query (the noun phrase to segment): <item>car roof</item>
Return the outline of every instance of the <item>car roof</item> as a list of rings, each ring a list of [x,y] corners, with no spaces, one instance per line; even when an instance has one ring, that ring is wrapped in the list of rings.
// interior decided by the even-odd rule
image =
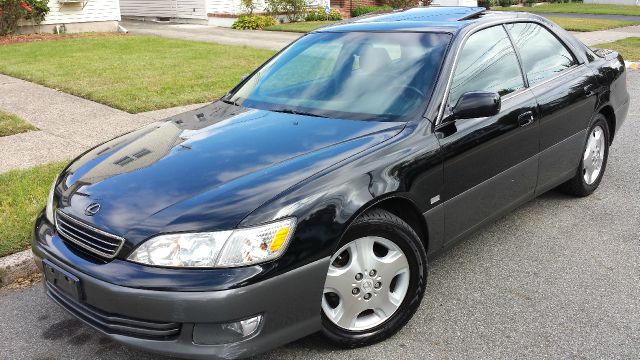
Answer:
[[[369,14],[343,21],[315,30],[314,32],[386,31],[434,31],[454,33],[463,28],[472,24],[490,22],[503,19],[510,19],[539,18],[535,15],[521,12],[502,12],[488,11],[482,7],[438,6],[430,6],[400,10],[394,10]]]

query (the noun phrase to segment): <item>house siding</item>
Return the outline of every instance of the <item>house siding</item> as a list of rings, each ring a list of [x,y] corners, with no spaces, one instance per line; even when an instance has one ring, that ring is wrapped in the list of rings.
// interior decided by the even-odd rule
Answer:
[[[240,0],[207,0],[207,9],[208,13],[214,14],[237,14],[241,13],[242,9]],[[256,9],[260,9],[259,7]]]
[[[157,17],[187,18],[190,19],[206,19],[206,0],[120,0],[120,4],[122,16]]]
[[[50,0],[48,4],[50,10],[42,24],[44,25],[51,24],[64,24],[90,22],[115,21],[120,21],[120,8],[118,0],[88,0],[84,8],[81,3],[72,3],[62,4],[57,0]]]
[[[176,17],[181,18],[188,18],[207,19],[207,13],[205,7],[206,0],[177,0],[176,11]]]

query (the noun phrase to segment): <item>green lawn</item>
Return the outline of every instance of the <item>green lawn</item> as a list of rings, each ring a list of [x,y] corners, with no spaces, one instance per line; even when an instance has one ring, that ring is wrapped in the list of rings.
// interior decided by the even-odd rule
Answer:
[[[571,13],[594,14],[625,15],[629,15],[640,16],[640,6],[626,5],[591,4],[575,3],[558,3],[554,4],[549,4],[531,7],[506,7],[508,8],[496,7],[492,8],[492,10],[506,11],[519,11],[541,13],[555,12],[558,13]]]
[[[300,22],[280,24],[268,27],[263,30],[270,31],[278,31],[293,32],[306,33],[314,30],[320,27],[327,25],[333,24],[335,21],[312,21],[308,22]]]
[[[275,52],[274,51],[237,46],[149,37],[123,36],[106,38],[85,38],[54,41],[46,41],[0,46],[0,73],[24,79],[134,113],[209,101],[221,96],[239,82],[242,76],[252,71]]]
[[[46,204],[47,197],[51,184],[56,176],[64,167],[64,163],[53,163],[26,170],[16,170],[0,174],[0,257],[28,248],[35,218],[38,213]]]
[[[584,32],[602,30],[634,25],[639,25],[640,22],[619,20],[597,19],[578,18],[556,17],[549,17],[549,19],[553,21],[568,31],[575,31]],[[334,23],[330,21],[319,21],[317,22],[303,22],[280,24],[265,28],[264,30],[271,31],[282,31],[306,33],[326,25]]]
[[[585,32],[603,30],[640,24],[640,22],[619,20],[598,19],[586,18],[551,17],[547,18],[554,22],[566,30],[571,31]]]
[[[19,117],[15,115],[6,113],[0,110],[0,137],[12,135],[29,131],[37,130],[34,126],[28,123]]]
[[[622,54],[625,60],[632,61],[640,61],[640,37],[632,37],[608,43],[603,43],[592,46],[592,47],[597,48],[604,48],[614,50]]]

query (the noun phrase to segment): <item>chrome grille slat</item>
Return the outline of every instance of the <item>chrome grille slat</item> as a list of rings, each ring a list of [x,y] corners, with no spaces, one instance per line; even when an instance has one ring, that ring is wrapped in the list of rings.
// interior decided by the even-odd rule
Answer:
[[[116,256],[124,244],[125,239],[96,228],[72,217],[58,210],[56,212],[56,228],[60,237],[64,240],[92,253],[104,258],[111,259]]]
[[[88,237],[89,237],[107,246],[111,246],[115,247],[119,246],[117,242],[111,243],[107,241],[103,240],[102,240],[83,231],[77,228],[75,228],[71,226],[63,221],[59,219],[59,221],[65,228],[64,230],[68,232],[76,232]],[[81,237],[81,236],[77,234],[72,234],[77,237]]]
[[[107,254],[114,251],[116,249],[113,249],[105,248],[99,245],[95,244],[69,233],[65,230],[63,228],[59,227],[58,229],[59,233],[63,234],[65,236],[70,239],[81,242],[86,246],[95,247],[101,250]]]

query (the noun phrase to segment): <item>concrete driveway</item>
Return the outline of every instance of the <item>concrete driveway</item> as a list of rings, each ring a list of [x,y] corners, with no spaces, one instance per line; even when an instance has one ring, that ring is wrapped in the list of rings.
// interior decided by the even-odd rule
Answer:
[[[218,43],[232,45],[242,45],[259,48],[264,48],[278,51],[304,34],[297,33],[266,31],[240,30],[235,30],[228,28],[212,26],[192,24],[165,24],[146,21],[147,22],[129,20],[120,22],[131,34],[138,35],[152,35],[170,38]]]
[[[552,358],[624,359],[637,358],[640,353],[640,163],[640,102],[632,103],[629,116],[611,151],[605,177],[598,191],[590,197],[579,199],[571,198],[552,191],[518,209],[511,214],[479,231],[431,263],[426,297],[412,321],[392,339],[370,347],[352,350],[338,349],[316,334],[265,354],[256,359],[395,359],[456,358],[527,359]],[[69,315],[47,299],[40,283],[20,290],[0,290],[0,359],[157,359],[161,357],[135,350],[113,342]],[[640,99],[640,72],[628,72],[632,99]]]
[[[191,24],[160,23],[145,21],[126,20],[121,23],[134,35],[150,35],[177,39],[209,42],[233,45],[241,45],[274,50],[280,50],[303,35],[299,33],[272,31],[235,30],[228,28],[212,26]],[[588,32],[572,32],[572,34],[584,43],[589,46],[601,43],[611,42],[626,38],[640,35],[640,25],[607,30]]]

